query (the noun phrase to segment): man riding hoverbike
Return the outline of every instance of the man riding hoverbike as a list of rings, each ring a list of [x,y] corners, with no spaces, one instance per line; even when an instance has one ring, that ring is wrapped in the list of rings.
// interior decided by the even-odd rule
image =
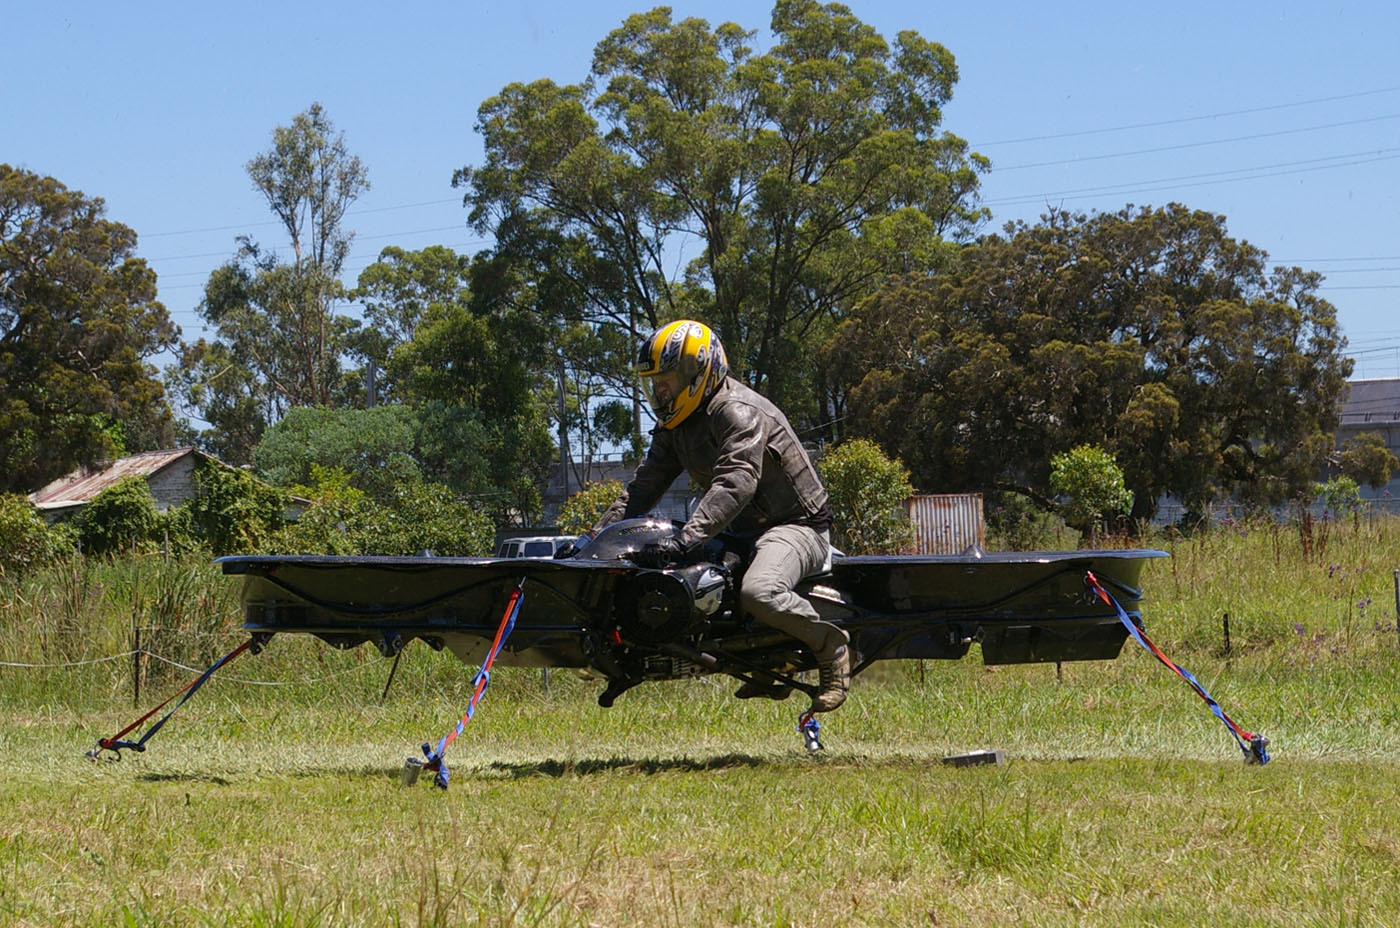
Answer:
[[[721,342],[705,324],[682,319],[657,330],[642,345],[635,363],[657,418],[650,449],[621,496],[599,519],[591,534],[616,521],[646,515],[684,470],[704,491],[690,519],[674,534],[646,547],[640,558],[657,567],[682,560],[722,531],[751,541],[753,554],[740,586],[740,604],[747,613],[803,643],[816,658],[820,681],[809,712],[832,711],[844,702],[850,682],[849,635],[821,618],[809,602],[793,590],[803,578],[831,568],[829,533],[832,517],[825,490],[807,453],[781,410],[753,389],[728,376],[728,362]],[[782,684],[748,682],[734,694],[740,698],[785,698],[791,691]]]

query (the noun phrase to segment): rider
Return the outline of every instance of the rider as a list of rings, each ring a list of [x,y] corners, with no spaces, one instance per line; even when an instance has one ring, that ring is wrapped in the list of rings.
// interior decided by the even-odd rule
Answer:
[[[793,589],[805,577],[830,568],[829,530],[832,519],[827,494],[808,455],[783,413],[771,401],[730,376],[723,345],[707,325],[682,319],[657,330],[642,344],[636,363],[657,419],[650,448],[621,497],[608,509],[593,528],[594,533],[614,521],[647,514],[683,470],[704,489],[703,495],[685,526],[647,553],[659,561],[677,561],[724,530],[753,540],[753,556],[740,587],[741,606],[759,620],[794,637],[807,646],[819,664],[819,689],[809,711],[830,711],[843,704],[850,680],[849,635],[839,627],[821,620],[813,606]],[[734,694],[739,697],[785,698],[791,690],[779,684],[746,683]]]

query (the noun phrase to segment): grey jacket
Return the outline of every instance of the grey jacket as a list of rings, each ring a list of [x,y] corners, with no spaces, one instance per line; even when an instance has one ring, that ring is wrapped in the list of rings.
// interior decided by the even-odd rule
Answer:
[[[804,521],[816,515],[827,505],[827,494],[808,455],[782,412],[765,397],[733,378],[726,378],[707,403],[674,429],[653,429],[650,451],[635,472],[625,492],[601,517],[594,531],[620,519],[640,516],[649,512],[683,470],[703,489],[703,497],[678,537],[682,545],[691,548],[727,528],[739,535],[755,535],[775,525]]]

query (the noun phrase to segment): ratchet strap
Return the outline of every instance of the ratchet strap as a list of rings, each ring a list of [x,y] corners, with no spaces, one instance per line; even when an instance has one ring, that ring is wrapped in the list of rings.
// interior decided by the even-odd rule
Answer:
[[[1097,596],[1116,611],[1118,618],[1135,640],[1167,667],[1188,682],[1209,707],[1214,715],[1224,723],[1243,752],[1246,763],[1266,765],[1270,759],[1267,751],[1268,739],[1261,735],[1247,731],[1232,720],[1190,672],[1178,665],[1168,657],[1148,638],[1143,630],[1105,589],[1093,572],[1086,572],[1085,582],[1095,592]]]

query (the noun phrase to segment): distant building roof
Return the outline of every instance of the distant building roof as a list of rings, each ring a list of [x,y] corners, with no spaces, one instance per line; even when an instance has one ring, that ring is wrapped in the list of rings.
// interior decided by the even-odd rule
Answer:
[[[1340,403],[1340,422],[1343,429],[1363,430],[1367,425],[1400,422],[1400,378],[1348,381]]]
[[[194,447],[140,453],[104,463],[95,468],[83,468],[55,480],[28,496],[31,503],[39,510],[62,510],[86,504],[102,491],[129,477],[140,476],[149,478],[191,455],[212,460],[218,460]]]

